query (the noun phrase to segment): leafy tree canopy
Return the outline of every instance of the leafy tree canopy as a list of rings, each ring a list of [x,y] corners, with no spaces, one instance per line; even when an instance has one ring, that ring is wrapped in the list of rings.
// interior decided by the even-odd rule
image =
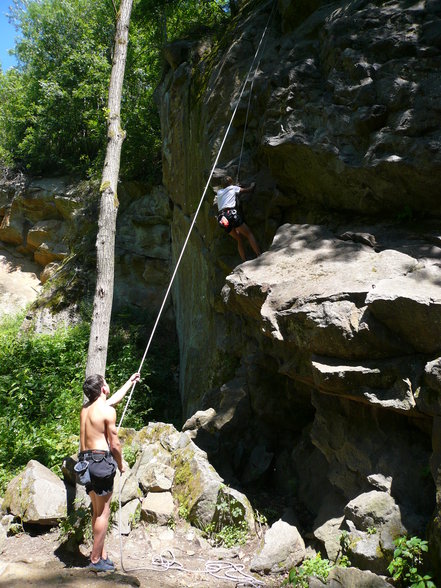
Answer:
[[[10,15],[19,33],[15,49],[19,66],[0,74],[0,156],[8,165],[18,165],[32,173],[69,172],[91,174],[101,169],[106,137],[106,108],[117,6],[112,0],[15,0]],[[131,177],[158,179],[160,170],[160,139],[159,118],[153,99],[153,93],[161,74],[161,52],[165,43],[184,36],[202,26],[214,28],[231,14],[229,3],[221,0],[135,0],[132,16],[129,50],[122,110],[122,118],[127,137],[123,152],[122,174]]]

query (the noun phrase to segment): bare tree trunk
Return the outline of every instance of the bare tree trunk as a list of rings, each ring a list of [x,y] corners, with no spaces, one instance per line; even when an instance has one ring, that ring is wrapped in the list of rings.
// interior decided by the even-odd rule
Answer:
[[[100,189],[101,196],[96,245],[97,253],[97,277],[86,370],[86,377],[92,374],[105,374],[113,296],[114,278],[114,258],[116,223],[118,206],[117,187],[119,175],[121,148],[126,134],[121,127],[120,116],[121,99],[127,53],[128,35],[132,5],[132,0],[121,0],[117,18],[114,53],[109,89],[108,106],[108,121],[107,148]]]

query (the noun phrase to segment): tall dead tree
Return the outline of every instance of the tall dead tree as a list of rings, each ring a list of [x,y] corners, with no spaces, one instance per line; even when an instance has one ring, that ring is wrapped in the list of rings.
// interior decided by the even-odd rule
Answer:
[[[96,245],[97,255],[97,277],[93,308],[86,372],[86,377],[94,373],[105,375],[114,285],[114,259],[116,224],[118,206],[117,187],[119,175],[121,151],[125,133],[121,127],[120,113],[122,92],[127,52],[129,26],[133,0],[121,0],[117,16],[114,51],[108,98],[107,146],[100,190],[100,207]]]

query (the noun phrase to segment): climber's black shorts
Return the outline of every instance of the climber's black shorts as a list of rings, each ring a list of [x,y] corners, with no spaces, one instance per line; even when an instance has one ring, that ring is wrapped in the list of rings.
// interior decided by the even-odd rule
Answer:
[[[93,490],[97,495],[102,496],[107,495],[113,491],[114,478],[116,473],[117,465],[110,451],[88,450],[79,453],[79,461],[87,461],[89,465],[90,481],[85,486],[86,492],[89,493]]]
[[[224,229],[228,233],[230,233],[232,229],[241,226],[244,222],[244,217],[242,213],[239,209],[235,208],[228,208],[220,211],[217,216],[218,223],[220,227]],[[227,219],[228,225],[223,224],[220,220],[223,218]]]

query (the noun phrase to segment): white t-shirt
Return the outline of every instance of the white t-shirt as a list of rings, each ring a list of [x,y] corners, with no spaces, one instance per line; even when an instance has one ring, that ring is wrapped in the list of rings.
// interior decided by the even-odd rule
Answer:
[[[236,195],[240,192],[241,188],[235,185],[231,185],[217,191],[217,201],[218,209],[221,210],[225,208],[236,208]]]

